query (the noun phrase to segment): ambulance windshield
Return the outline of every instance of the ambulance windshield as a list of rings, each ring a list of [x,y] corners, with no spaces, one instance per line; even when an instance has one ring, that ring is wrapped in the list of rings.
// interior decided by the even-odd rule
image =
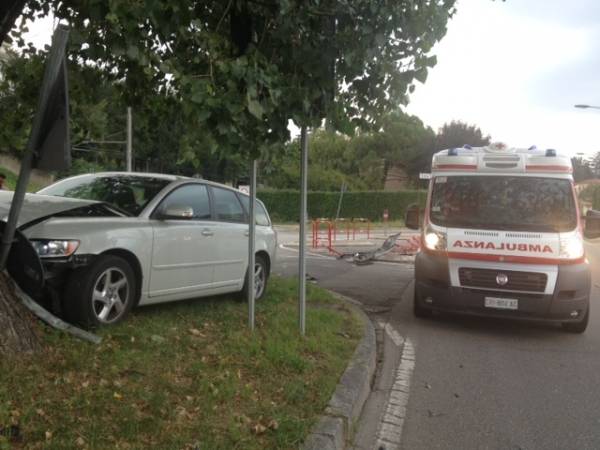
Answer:
[[[563,179],[505,176],[441,176],[434,178],[430,212],[430,220],[434,224],[446,227],[521,231],[562,232],[573,230],[577,225],[576,208],[570,180]]]

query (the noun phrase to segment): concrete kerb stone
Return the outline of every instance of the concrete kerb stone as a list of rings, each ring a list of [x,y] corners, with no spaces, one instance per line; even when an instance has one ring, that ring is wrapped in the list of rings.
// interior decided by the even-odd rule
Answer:
[[[356,305],[360,304],[354,300],[336,293],[332,294],[351,305],[354,312],[362,319],[364,326],[364,334],[354,353],[352,359],[343,374],[323,414],[300,448],[304,450],[344,450],[348,444],[352,442],[352,436],[356,423],[360,416],[363,407],[371,391],[371,385],[376,366],[376,340],[374,326],[365,313]]]

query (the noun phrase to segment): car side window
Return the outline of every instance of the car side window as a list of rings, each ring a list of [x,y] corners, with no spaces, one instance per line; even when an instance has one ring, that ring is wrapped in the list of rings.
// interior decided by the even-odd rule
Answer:
[[[178,188],[169,194],[161,203],[159,207],[163,211],[171,207],[179,206],[180,207],[191,207],[193,210],[193,219],[200,220],[207,220],[211,219],[211,214],[209,198],[207,187],[201,184],[189,184]]]
[[[245,222],[245,216],[244,211],[235,193],[231,190],[212,187],[215,215],[217,221],[238,222],[242,223]]]
[[[260,201],[256,201],[256,209],[255,213],[256,219],[256,224],[262,226],[269,226],[270,224],[269,217],[264,207]],[[249,205],[250,201],[248,195],[238,195],[247,213],[249,212]]]

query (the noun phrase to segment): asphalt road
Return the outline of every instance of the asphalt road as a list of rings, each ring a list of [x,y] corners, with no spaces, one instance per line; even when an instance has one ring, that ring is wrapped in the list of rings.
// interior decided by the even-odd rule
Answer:
[[[307,262],[307,271],[319,285],[358,299],[376,324],[387,323],[414,347],[414,364],[405,416],[401,423],[401,449],[600,449],[600,305],[596,305],[600,292],[600,244],[589,244],[587,249],[593,272],[592,308],[589,327],[583,335],[565,333],[558,326],[444,315],[425,320],[413,318],[410,292],[413,272],[412,266],[405,264],[375,264],[368,266],[355,266],[345,262],[310,255]],[[376,436],[387,398],[384,381],[393,377],[400,351],[385,343],[380,329],[378,333],[380,346],[387,348],[380,365],[373,395],[364,412],[359,427],[357,449],[375,448]],[[295,276],[297,252],[280,248],[275,273]],[[280,243],[295,235],[282,233]],[[385,450],[399,447],[391,444]]]

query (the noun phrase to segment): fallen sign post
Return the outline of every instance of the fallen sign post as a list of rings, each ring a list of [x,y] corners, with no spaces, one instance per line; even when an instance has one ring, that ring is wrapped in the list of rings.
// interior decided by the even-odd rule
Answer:
[[[388,236],[380,247],[373,250],[365,251],[361,252],[341,253],[334,251],[337,255],[337,259],[343,259],[358,265],[363,265],[370,264],[391,252],[397,247],[402,250],[398,253],[401,255],[413,255],[418,249],[418,242],[414,241],[415,235],[411,238],[407,237],[402,237],[402,232]],[[400,240],[408,241],[404,246],[399,246],[396,242]]]
[[[18,219],[25,198],[27,187],[32,169],[55,170],[64,170],[70,167],[71,161],[69,129],[68,86],[66,62],[66,50],[69,31],[67,27],[59,25],[53,35],[52,44],[46,65],[37,107],[28,141],[21,164],[18,180],[12,200],[7,222],[2,224],[1,230],[2,236],[0,248],[0,270],[7,269],[15,284],[15,294],[28,309],[39,318],[53,327],[69,333],[81,339],[97,344],[101,342],[101,338],[64,322],[50,313],[31,298],[28,292],[36,286],[42,286],[44,279],[43,267],[36,252],[27,238],[17,230]]]

